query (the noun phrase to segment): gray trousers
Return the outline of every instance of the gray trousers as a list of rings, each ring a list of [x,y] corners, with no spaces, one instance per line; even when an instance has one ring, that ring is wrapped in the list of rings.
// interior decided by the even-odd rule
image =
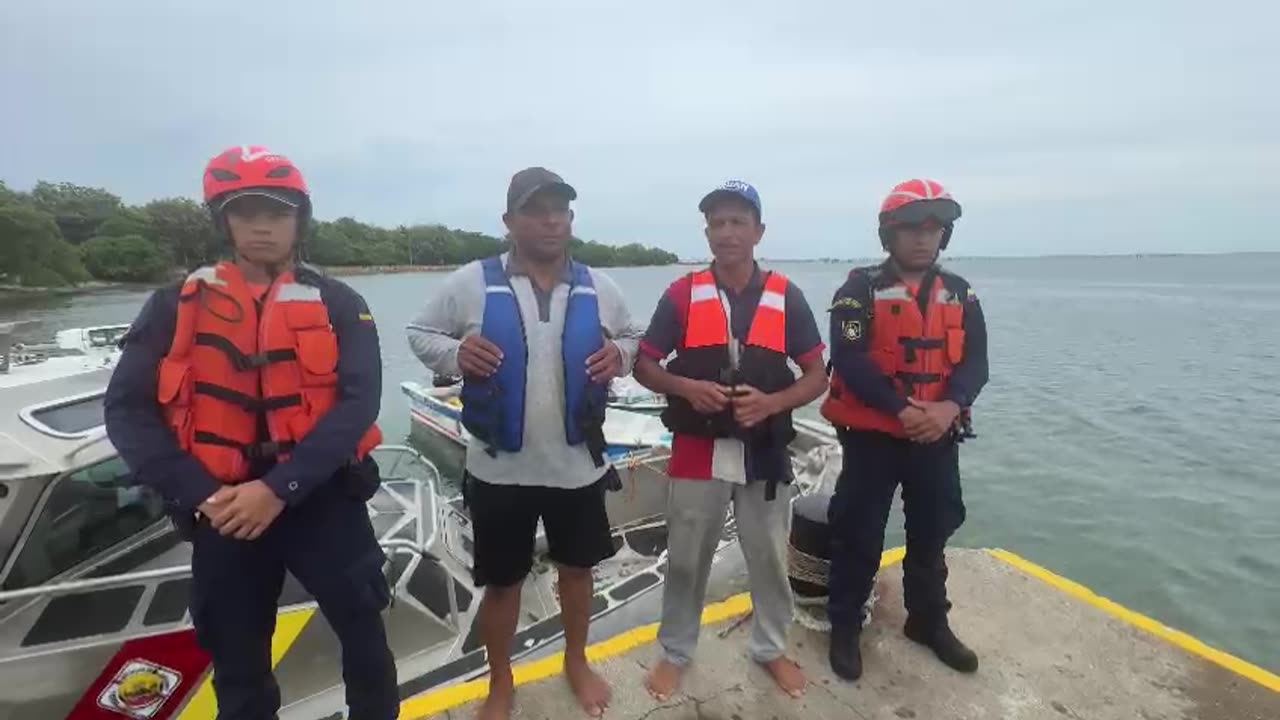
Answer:
[[[781,657],[786,650],[787,632],[793,618],[793,600],[787,574],[785,549],[790,520],[789,486],[780,485],[774,501],[765,501],[766,482],[758,481],[737,485],[718,480],[693,480],[672,478],[668,500],[668,556],[659,639],[668,661],[681,667],[691,661],[698,641],[702,611],[714,551],[722,533],[730,500],[733,504],[739,541],[747,566],[753,610],[753,629],[747,652],[754,661],[765,663]]]

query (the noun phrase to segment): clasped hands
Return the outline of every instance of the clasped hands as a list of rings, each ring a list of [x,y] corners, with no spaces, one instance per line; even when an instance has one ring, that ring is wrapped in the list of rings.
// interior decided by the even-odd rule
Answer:
[[[260,479],[237,485],[229,485],[220,489],[198,506],[199,512],[208,518],[212,527],[224,536],[240,540],[255,540],[263,534],[285,507],[284,501],[277,496],[274,491]]]
[[[736,421],[744,428],[754,427],[769,417],[784,410],[776,395],[767,393],[748,385],[740,384],[732,388],[711,381],[697,380],[687,380],[682,396],[691,403],[696,411],[705,414],[714,414],[731,407]]]
[[[909,438],[918,443],[932,443],[939,440],[951,430],[960,412],[959,404],[949,400],[939,402],[921,401],[914,398],[908,398],[908,406],[901,411],[898,416]]]

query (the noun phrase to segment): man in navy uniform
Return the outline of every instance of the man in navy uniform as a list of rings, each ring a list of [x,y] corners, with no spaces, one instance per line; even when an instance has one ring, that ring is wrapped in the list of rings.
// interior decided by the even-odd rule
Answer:
[[[377,332],[364,300],[350,287],[296,262],[311,213],[310,197],[301,173],[287,158],[260,147],[236,147],[217,155],[206,168],[203,193],[217,227],[227,239],[234,259],[192,272],[183,282],[156,291],[145,304],[123,341],[123,353],[104,397],[107,434],[139,481],[162,495],[180,532],[192,542],[191,614],[199,642],[212,657],[214,686],[221,720],[275,719],[282,697],[272,673],[271,649],[278,599],[287,569],[311,595],[342,644],[342,665],[350,720],[392,720],[399,712],[396,671],[381,615],[391,596],[381,568],[385,560],[364,503],[377,490],[379,472],[368,453],[381,437],[375,424],[381,395],[381,361]]]
[[[958,443],[967,433],[967,412],[988,380],[986,326],[976,295],[965,279],[937,265],[962,209],[939,182],[917,178],[897,185],[883,202],[879,218],[879,238],[889,257],[879,265],[855,269],[834,297],[831,310],[832,386],[821,412],[837,429],[845,462],[828,513],[832,537],[828,611],[832,625],[829,663],[837,675],[853,681],[863,673],[859,643],[864,604],[870,594],[883,550],[884,533],[895,491],[901,484],[906,527],[906,554],[903,564],[904,603],[908,612],[905,636],[930,648],[946,665],[963,672],[977,671],[978,656],[955,636],[949,625],[944,546],[966,517],[960,484]]]

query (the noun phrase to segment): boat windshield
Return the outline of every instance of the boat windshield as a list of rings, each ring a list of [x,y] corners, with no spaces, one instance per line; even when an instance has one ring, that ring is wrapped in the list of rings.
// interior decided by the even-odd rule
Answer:
[[[163,502],[152,490],[134,483],[134,477],[118,456],[75,471],[56,479],[47,490],[3,583],[3,589],[10,590],[41,584],[85,562],[137,534],[165,516]]]
[[[106,348],[115,347],[128,330],[128,326],[121,326],[117,327],[109,327],[90,329],[87,334],[90,347],[99,348]]]
[[[38,430],[60,437],[74,437],[104,424],[104,394],[100,392],[84,396],[70,398],[28,409],[25,414]]]

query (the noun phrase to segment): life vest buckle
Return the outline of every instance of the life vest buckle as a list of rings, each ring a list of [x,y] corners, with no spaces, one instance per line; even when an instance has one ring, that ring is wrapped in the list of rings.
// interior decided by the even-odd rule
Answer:
[[[944,341],[940,338],[926,338],[918,337],[900,336],[897,341],[904,347],[904,357],[906,362],[912,363],[917,361],[917,350],[940,350],[944,348]]]
[[[243,451],[247,459],[252,460],[261,460],[275,458],[287,452],[293,448],[295,443],[288,441],[281,442],[269,441],[270,442],[255,443],[244,446]]]

